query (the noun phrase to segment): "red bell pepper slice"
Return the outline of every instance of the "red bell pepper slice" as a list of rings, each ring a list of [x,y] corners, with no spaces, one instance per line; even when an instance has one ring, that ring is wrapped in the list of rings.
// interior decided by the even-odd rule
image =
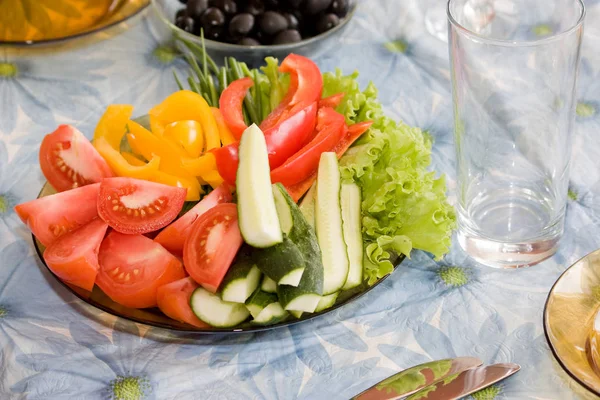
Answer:
[[[278,167],[271,172],[271,180],[273,183],[280,182],[286,186],[290,186],[300,182],[311,175],[318,167],[321,153],[332,150],[345,135],[347,131],[347,127],[345,123],[344,116],[338,113],[333,108],[327,107],[319,109],[318,114],[317,134],[310,142],[290,158],[282,165]]]
[[[276,125],[288,117],[305,108],[314,102],[317,102],[321,97],[323,85],[323,81],[321,73],[318,67],[314,62],[307,58],[296,54],[290,54],[284,60],[278,69],[282,72],[286,72],[290,74],[290,85],[287,93],[280,105],[273,110],[261,124],[260,128],[264,131]]]
[[[335,151],[339,160],[343,155],[360,136],[369,129],[373,122],[371,121],[367,121],[355,124],[354,124],[349,127],[346,135],[335,147],[334,151]],[[315,170],[309,177],[298,183],[288,186],[286,184],[286,189],[295,202],[298,202],[310,188],[318,176]]]
[[[249,88],[255,84],[250,77],[246,77],[234,81],[229,84],[222,93],[219,100],[219,107],[227,126],[238,141],[242,134],[247,127],[244,118],[242,110],[242,105]]]
[[[330,107],[335,109],[342,101],[345,97],[345,93],[338,93],[319,100],[319,108],[326,107]]]
[[[268,130],[264,131],[267,147],[269,154],[269,161],[271,169],[277,168],[298,151],[311,135],[316,125],[317,103],[316,101]],[[228,183],[235,184],[238,164],[238,149],[239,143],[234,143],[213,151],[216,159],[217,169],[222,178]]]

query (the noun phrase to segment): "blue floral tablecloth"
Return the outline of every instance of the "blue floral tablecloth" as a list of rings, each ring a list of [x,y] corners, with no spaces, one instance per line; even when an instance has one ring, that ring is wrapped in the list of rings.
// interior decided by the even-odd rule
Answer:
[[[600,1],[589,1],[579,85],[576,132],[565,237],[556,256],[533,268],[515,271],[494,270],[477,266],[456,248],[439,264],[418,251],[385,282],[357,301],[313,321],[263,333],[223,337],[184,335],[123,321],[86,306],[58,283],[36,259],[30,235],[13,211],[14,204],[35,198],[44,180],[36,161],[41,138],[61,123],[73,123],[90,137],[97,120],[109,103],[131,103],[139,116],[175,89],[172,70],[186,74],[186,64],[155,34],[147,17],[137,18],[125,32],[101,40],[48,49],[24,50],[0,48],[0,399],[346,399],[400,369],[429,360],[464,355],[480,356],[485,362],[517,362],[524,369],[509,380],[475,395],[475,399],[571,399],[586,395],[555,363],[544,337],[541,314],[549,288],[567,266],[600,245]],[[454,164],[450,86],[446,44],[425,33],[418,0],[364,0],[340,43],[315,59],[324,71],[340,66],[346,73],[358,68],[363,84],[372,80],[380,90],[380,97],[390,115],[430,132],[434,139],[433,168],[448,175],[451,198],[454,190]]]

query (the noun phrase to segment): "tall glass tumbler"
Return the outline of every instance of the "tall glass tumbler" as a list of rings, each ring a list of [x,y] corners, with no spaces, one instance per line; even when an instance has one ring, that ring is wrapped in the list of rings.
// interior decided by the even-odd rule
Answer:
[[[495,18],[477,18],[469,0],[448,0],[448,21],[457,164],[457,187],[458,239],[462,248],[479,262],[489,266],[513,268],[533,265],[554,254],[563,231],[569,176],[570,155],[576,103],[575,93],[585,10],[582,0],[494,0],[493,5],[496,9]]]

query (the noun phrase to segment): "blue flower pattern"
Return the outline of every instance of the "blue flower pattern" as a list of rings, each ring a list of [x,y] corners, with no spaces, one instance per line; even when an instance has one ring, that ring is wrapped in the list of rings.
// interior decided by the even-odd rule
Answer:
[[[481,268],[455,246],[443,261],[436,262],[428,254],[416,252],[394,274],[361,298],[322,317],[301,324],[262,333],[231,336],[197,336],[150,328],[112,317],[75,299],[36,260],[28,233],[13,211],[14,204],[35,198],[43,180],[36,161],[41,138],[59,123],[73,123],[90,138],[95,124],[107,103],[133,103],[139,116],[175,89],[173,70],[185,77],[187,66],[144,17],[123,34],[85,46],[65,46],[53,51],[0,49],[0,301],[0,398],[5,399],[346,399],[403,368],[431,360],[462,355],[478,356],[486,362],[518,362],[524,369],[514,377],[479,394],[473,399],[576,399],[581,392],[554,362],[543,335],[541,317],[548,289],[569,264],[600,245],[600,173],[595,164],[600,148],[595,146],[600,120],[600,29],[590,22],[600,17],[599,1],[588,1],[588,25],[582,60],[575,143],[565,237],[557,254],[537,267],[514,272]],[[388,114],[427,131],[433,142],[432,167],[447,175],[452,200],[454,159],[451,103],[446,45],[425,33],[418,1],[364,0],[339,45],[322,52],[315,59],[324,70],[360,70],[363,84],[372,79],[380,89],[380,96]]]

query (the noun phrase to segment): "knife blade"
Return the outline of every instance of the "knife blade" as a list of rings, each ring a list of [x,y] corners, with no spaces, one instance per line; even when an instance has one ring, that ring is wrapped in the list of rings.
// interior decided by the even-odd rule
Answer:
[[[519,364],[505,363],[478,367],[454,374],[440,381],[422,389],[410,396],[405,400],[456,400],[467,396],[504,379],[514,374],[520,370]]]
[[[351,400],[389,400],[407,396],[448,377],[482,365],[482,361],[476,358],[470,357],[460,357],[452,359],[447,359],[429,362],[412,367],[402,371],[380,382],[356,396]]]

